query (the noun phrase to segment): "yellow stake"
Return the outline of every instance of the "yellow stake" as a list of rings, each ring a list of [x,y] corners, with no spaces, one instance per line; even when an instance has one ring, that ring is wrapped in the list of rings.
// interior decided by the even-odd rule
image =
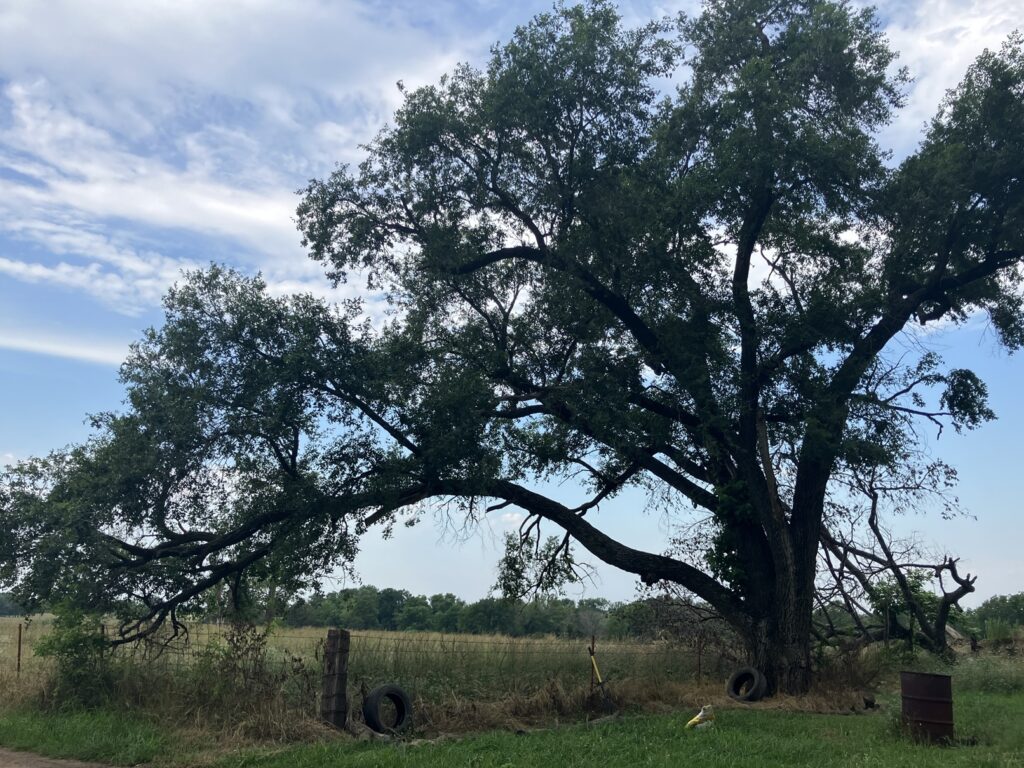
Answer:
[[[596,677],[598,685],[603,685],[603,683],[600,672],[597,665],[595,656],[591,653],[590,657]]]

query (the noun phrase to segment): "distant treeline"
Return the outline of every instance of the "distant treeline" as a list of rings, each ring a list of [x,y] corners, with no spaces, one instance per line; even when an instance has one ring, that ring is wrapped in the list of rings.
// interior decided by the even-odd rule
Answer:
[[[1001,623],[1013,627],[1024,626],[1024,592],[1012,595],[1000,595],[994,596],[985,601],[976,609],[965,611],[965,617],[972,624],[986,633],[989,622]]]
[[[0,593],[0,616],[4,616],[19,615],[23,613],[22,609],[20,607],[9,593]]]
[[[593,598],[578,600],[544,597],[526,601],[489,597],[473,602],[467,602],[450,593],[428,596],[414,595],[404,590],[365,586],[294,600],[280,613],[281,621],[290,626],[337,626],[355,630],[428,631],[452,633],[498,634],[514,636],[553,635],[562,637],[617,636],[636,636],[650,629],[643,627],[642,617],[653,612],[644,609],[642,600],[635,603],[612,603],[605,599]]]
[[[691,608],[666,598],[650,597],[630,602],[613,602],[600,598],[574,600],[542,596],[532,600],[511,600],[493,597],[467,602],[450,593],[425,596],[398,589],[364,586],[287,600],[258,600],[249,606],[247,619],[257,621],[275,619],[289,626],[335,626],[358,630],[423,631],[521,636],[552,635],[562,637],[650,638],[668,635],[674,636],[691,631],[696,620]],[[957,623],[960,628],[986,635],[988,623],[1014,628],[1024,626],[1024,592],[993,596],[974,609],[967,610]],[[23,611],[11,594],[0,592],[0,616],[22,615]],[[214,608],[202,618],[209,620],[228,618]]]

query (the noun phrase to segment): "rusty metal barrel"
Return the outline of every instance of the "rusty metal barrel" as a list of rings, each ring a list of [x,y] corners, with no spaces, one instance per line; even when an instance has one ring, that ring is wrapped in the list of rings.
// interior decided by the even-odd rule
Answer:
[[[902,721],[905,727],[914,738],[932,742],[949,742],[953,740],[954,734],[952,691],[951,677],[948,675],[904,671],[900,673],[902,701]]]

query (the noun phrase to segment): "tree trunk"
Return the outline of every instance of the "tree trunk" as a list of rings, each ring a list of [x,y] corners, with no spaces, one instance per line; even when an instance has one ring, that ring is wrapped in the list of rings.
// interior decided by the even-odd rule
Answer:
[[[746,643],[750,664],[762,672],[767,680],[766,696],[778,693],[797,695],[808,693],[812,680],[811,653],[812,631],[812,616],[814,604],[814,569],[801,569],[803,573],[789,580],[775,580],[775,589],[761,598],[762,604],[757,617],[753,618],[747,630],[742,633]]]
[[[811,636],[809,630],[809,612],[808,621],[798,620],[793,612],[789,614],[792,618],[783,625],[773,617],[758,621],[746,638],[750,663],[764,674],[768,683],[766,694],[770,696],[779,693],[797,695],[807,693],[811,685]]]

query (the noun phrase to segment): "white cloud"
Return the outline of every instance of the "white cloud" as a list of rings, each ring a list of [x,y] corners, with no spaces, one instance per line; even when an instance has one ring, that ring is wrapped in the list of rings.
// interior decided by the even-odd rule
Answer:
[[[376,98],[381,82],[391,82],[412,72],[428,77],[456,52],[451,47],[452,34],[441,38],[411,24],[407,15],[392,13],[384,17],[378,3],[299,1],[284,4],[271,0],[225,0],[215,3],[195,1],[137,3],[129,0],[57,0],[43,4],[27,2],[6,5],[0,12],[0,42],[10,74],[20,79],[41,72],[74,86],[102,87],[159,107],[169,91],[181,86],[201,95],[212,93],[258,102],[263,98],[276,99],[282,94],[319,93],[344,98],[363,93]],[[448,18],[450,32],[458,19]]]
[[[59,0],[51,4],[5,3],[0,13],[0,232],[16,244],[0,251],[0,274],[16,280],[49,284],[88,295],[119,312],[135,314],[154,304],[183,268],[222,260],[251,272],[260,268],[273,285],[299,286],[322,295],[330,293],[320,267],[307,261],[293,222],[297,189],[309,178],[327,174],[335,162],[356,160],[359,142],[367,141],[398,105],[397,79],[412,83],[431,81],[453,65],[468,45],[480,47],[484,41],[454,32],[459,17],[452,15],[446,28],[437,15],[452,10],[381,11],[375,4],[305,0],[285,5],[267,0],[230,0],[220,3],[139,3],[115,0],[81,3]],[[188,240],[218,243],[215,252],[190,253],[177,242],[176,230]],[[17,242],[34,244],[35,249],[17,249]],[[185,257],[160,255],[168,249]]]
[[[502,525],[508,527],[518,526],[526,519],[526,515],[524,513],[517,511],[503,512],[499,517],[499,520]]]
[[[1021,27],[1021,0],[922,0],[912,3],[895,0],[880,3],[880,10],[890,18],[885,30],[891,45],[900,55],[898,65],[907,66],[914,81],[906,107],[885,134],[885,145],[893,147],[899,155],[911,150],[922,137],[922,128],[935,114],[947,90],[958,84],[975,58],[986,48],[996,50],[1015,27]]]
[[[167,287],[180,276],[181,270],[200,266],[198,262],[168,258],[153,250],[136,248],[111,236],[89,231],[85,222],[61,223],[58,214],[53,221],[34,219],[7,221],[2,224],[13,241],[34,244],[61,260],[54,264],[0,255],[0,273],[28,283],[42,283],[63,287],[95,298],[121,314],[136,315],[158,304]]]
[[[393,83],[402,78],[409,86],[433,81],[459,59],[483,60],[486,46],[546,3],[513,7],[495,3],[414,5],[302,0],[284,6],[272,0],[228,0],[224,2],[134,3],[126,0],[56,1],[49,3],[7,3],[0,7],[0,84],[0,233],[38,247],[30,252],[0,252],[0,273],[16,280],[51,284],[83,293],[120,312],[136,314],[153,305],[183,268],[223,260],[250,271],[261,269],[273,287],[297,287],[331,298],[320,267],[305,259],[292,219],[297,199],[293,190],[310,177],[325,175],[336,161],[357,161],[359,148],[390,116],[400,100]],[[908,106],[882,140],[901,154],[912,148],[947,87],[954,85],[981,48],[996,46],[1014,21],[1019,0],[883,0],[881,10],[891,42],[917,79]],[[691,0],[637,1],[623,5],[629,23],[695,6]],[[177,232],[219,243],[217,252],[190,252],[160,246]]]
[[[12,126],[0,133],[0,139],[7,148],[0,160],[14,154],[32,159],[3,163],[36,182],[32,184],[9,180],[0,181],[7,211],[41,210],[51,214],[53,210],[89,217],[99,223],[114,218],[149,226],[180,229],[232,238],[263,253],[299,255],[298,236],[291,221],[296,199],[291,190],[279,183],[255,189],[231,183],[231,177],[213,173],[212,162],[195,140],[185,146],[192,149],[195,166],[178,169],[159,159],[122,148],[113,134],[89,124],[54,105],[49,84],[37,83],[31,87],[11,85],[4,92],[11,106]]]
[[[0,348],[69,359],[110,366],[119,366],[127,356],[129,344],[81,336],[46,334],[14,328],[0,328]]]

